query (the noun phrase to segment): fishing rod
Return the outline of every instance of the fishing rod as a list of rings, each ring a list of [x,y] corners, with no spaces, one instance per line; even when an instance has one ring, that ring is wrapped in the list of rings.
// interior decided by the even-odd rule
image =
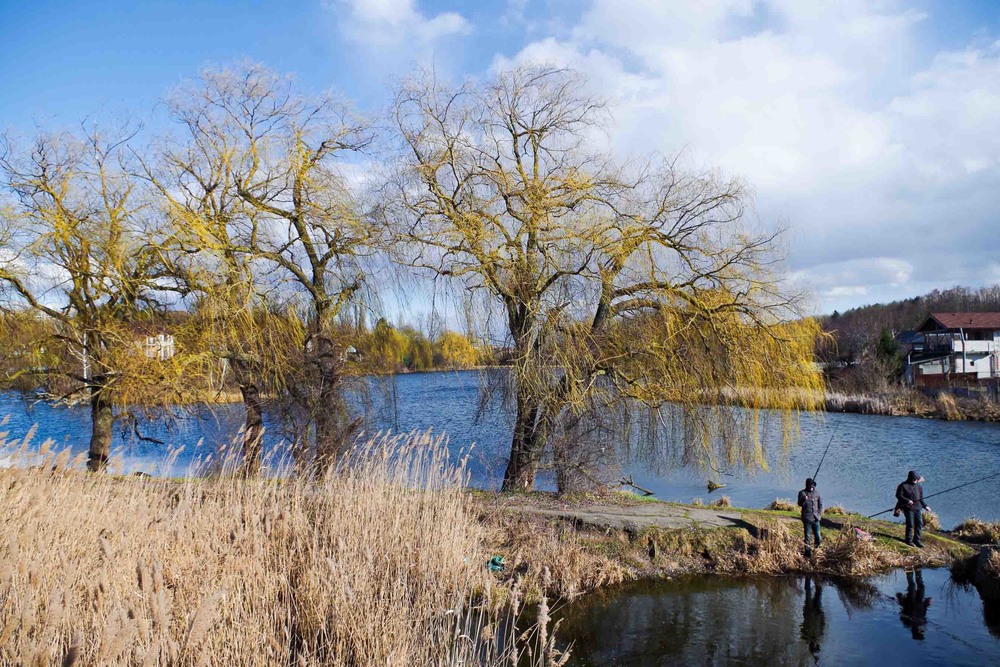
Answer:
[[[1000,476],[1000,472],[995,472],[993,474],[940,491],[927,496],[922,500],[926,500],[942,494],[946,493],[991,479]],[[887,509],[872,515],[870,515],[866,518],[873,518],[894,510],[895,506],[893,508]]]
[[[812,477],[813,481],[815,482],[831,445],[833,441],[840,424],[839,420],[835,425],[826,449],[825,449],[815,473]]]

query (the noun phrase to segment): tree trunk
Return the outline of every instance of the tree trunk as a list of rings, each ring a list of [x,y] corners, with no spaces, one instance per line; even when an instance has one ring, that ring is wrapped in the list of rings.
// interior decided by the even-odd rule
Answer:
[[[315,408],[314,413],[315,435],[315,461],[317,474],[324,475],[335,465],[340,449],[340,435],[338,407],[329,392],[323,391],[320,395],[320,403]]]
[[[243,471],[248,476],[255,476],[259,474],[262,466],[262,443],[263,431],[262,406],[259,389],[255,384],[240,385],[240,389],[246,412],[243,440]]]
[[[519,396],[517,402],[517,409],[510,458],[505,472],[502,488],[502,492],[531,491],[534,486],[538,462],[545,439],[539,437],[538,419],[539,407],[536,403]]]
[[[91,408],[92,430],[87,467],[90,472],[102,471],[107,467],[110,457],[114,418],[114,413],[112,404],[108,397],[106,388],[99,384],[93,384],[91,388]]]

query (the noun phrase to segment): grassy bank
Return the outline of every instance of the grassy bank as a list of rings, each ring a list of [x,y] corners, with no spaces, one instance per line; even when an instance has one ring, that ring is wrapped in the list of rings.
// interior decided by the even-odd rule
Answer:
[[[581,504],[610,503],[617,507],[641,502],[630,494],[615,494],[613,498],[561,500],[547,494],[508,496],[476,494],[480,520],[489,530],[495,549],[506,556],[511,570],[525,580],[529,593],[542,593],[540,572],[547,566],[553,572],[552,585],[544,592],[567,599],[606,585],[639,579],[662,578],[693,572],[729,575],[808,573],[856,576],[869,575],[895,568],[913,566],[948,566],[975,553],[973,548],[946,533],[926,530],[923,550],[904,545],[901,525],[846,513],[825,518],[821,530],[824,546],[810,559],[803,554],[801,524],[794,511],[730,508],[723,511],[732,517],[727,527],[688,526],[677,528],[625,526],[620,528],[583,520],[575,509]],[[705,511],[701,506],[664,503],[683,511]],[[541,515],[524,508],[534,505],[552,514]],[[871,542],[853,530],[856,526],[872,537]]]

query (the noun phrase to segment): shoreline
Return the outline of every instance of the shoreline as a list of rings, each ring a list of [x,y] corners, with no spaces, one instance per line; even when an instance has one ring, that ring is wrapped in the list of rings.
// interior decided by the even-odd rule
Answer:
[[[973,421],[987,423],[1000,423],[1000,403],[980,399],[958,398],[944,392],[933,398],[914,390],[897,389],[889,392],[854,394],[826,391],[822,411],[895,417],[913,417],[946,421]]]
[[[549,493],[511,494],[471,491],[478,517],[491,533],[491,545],[507,564],[504,577],[522,579],[536,598],[543,595],[569,600],[607,586],[634,581],[667,580],[680,575],[697,574],[727,576],[807,574],[856,577],[870,576],[905,567],[956,567],[977,557],[982,547],[959,540],[946,531],[925,529],[924,550],[904,545],[901,524],[869,519],[857,514],[825,515],[821,525],[823,544],[810,559],[803,556],[801,523],[796,512],[730,507],[710,507],[644,499],[629,493],[561,499]],[[550,585],[544,586],[542,572],[547,569],[553,574]]]

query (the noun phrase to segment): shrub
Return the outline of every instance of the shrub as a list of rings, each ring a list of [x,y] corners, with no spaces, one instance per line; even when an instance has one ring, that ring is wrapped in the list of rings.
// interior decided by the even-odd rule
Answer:
[[[733,507],[730,498],[724,495],[711,502],[709,506],[715,508],[728,508]]]
[[[825,508],[823,513],[827,515],[836,516],[845,516],[849,514],[849,513],[844,507],[839,505],[836,505],[831,507]]]
[[[924,527],[933,530],[940,530],[941,526],[939,517],[934,511],[926,511],[922,513]]]

